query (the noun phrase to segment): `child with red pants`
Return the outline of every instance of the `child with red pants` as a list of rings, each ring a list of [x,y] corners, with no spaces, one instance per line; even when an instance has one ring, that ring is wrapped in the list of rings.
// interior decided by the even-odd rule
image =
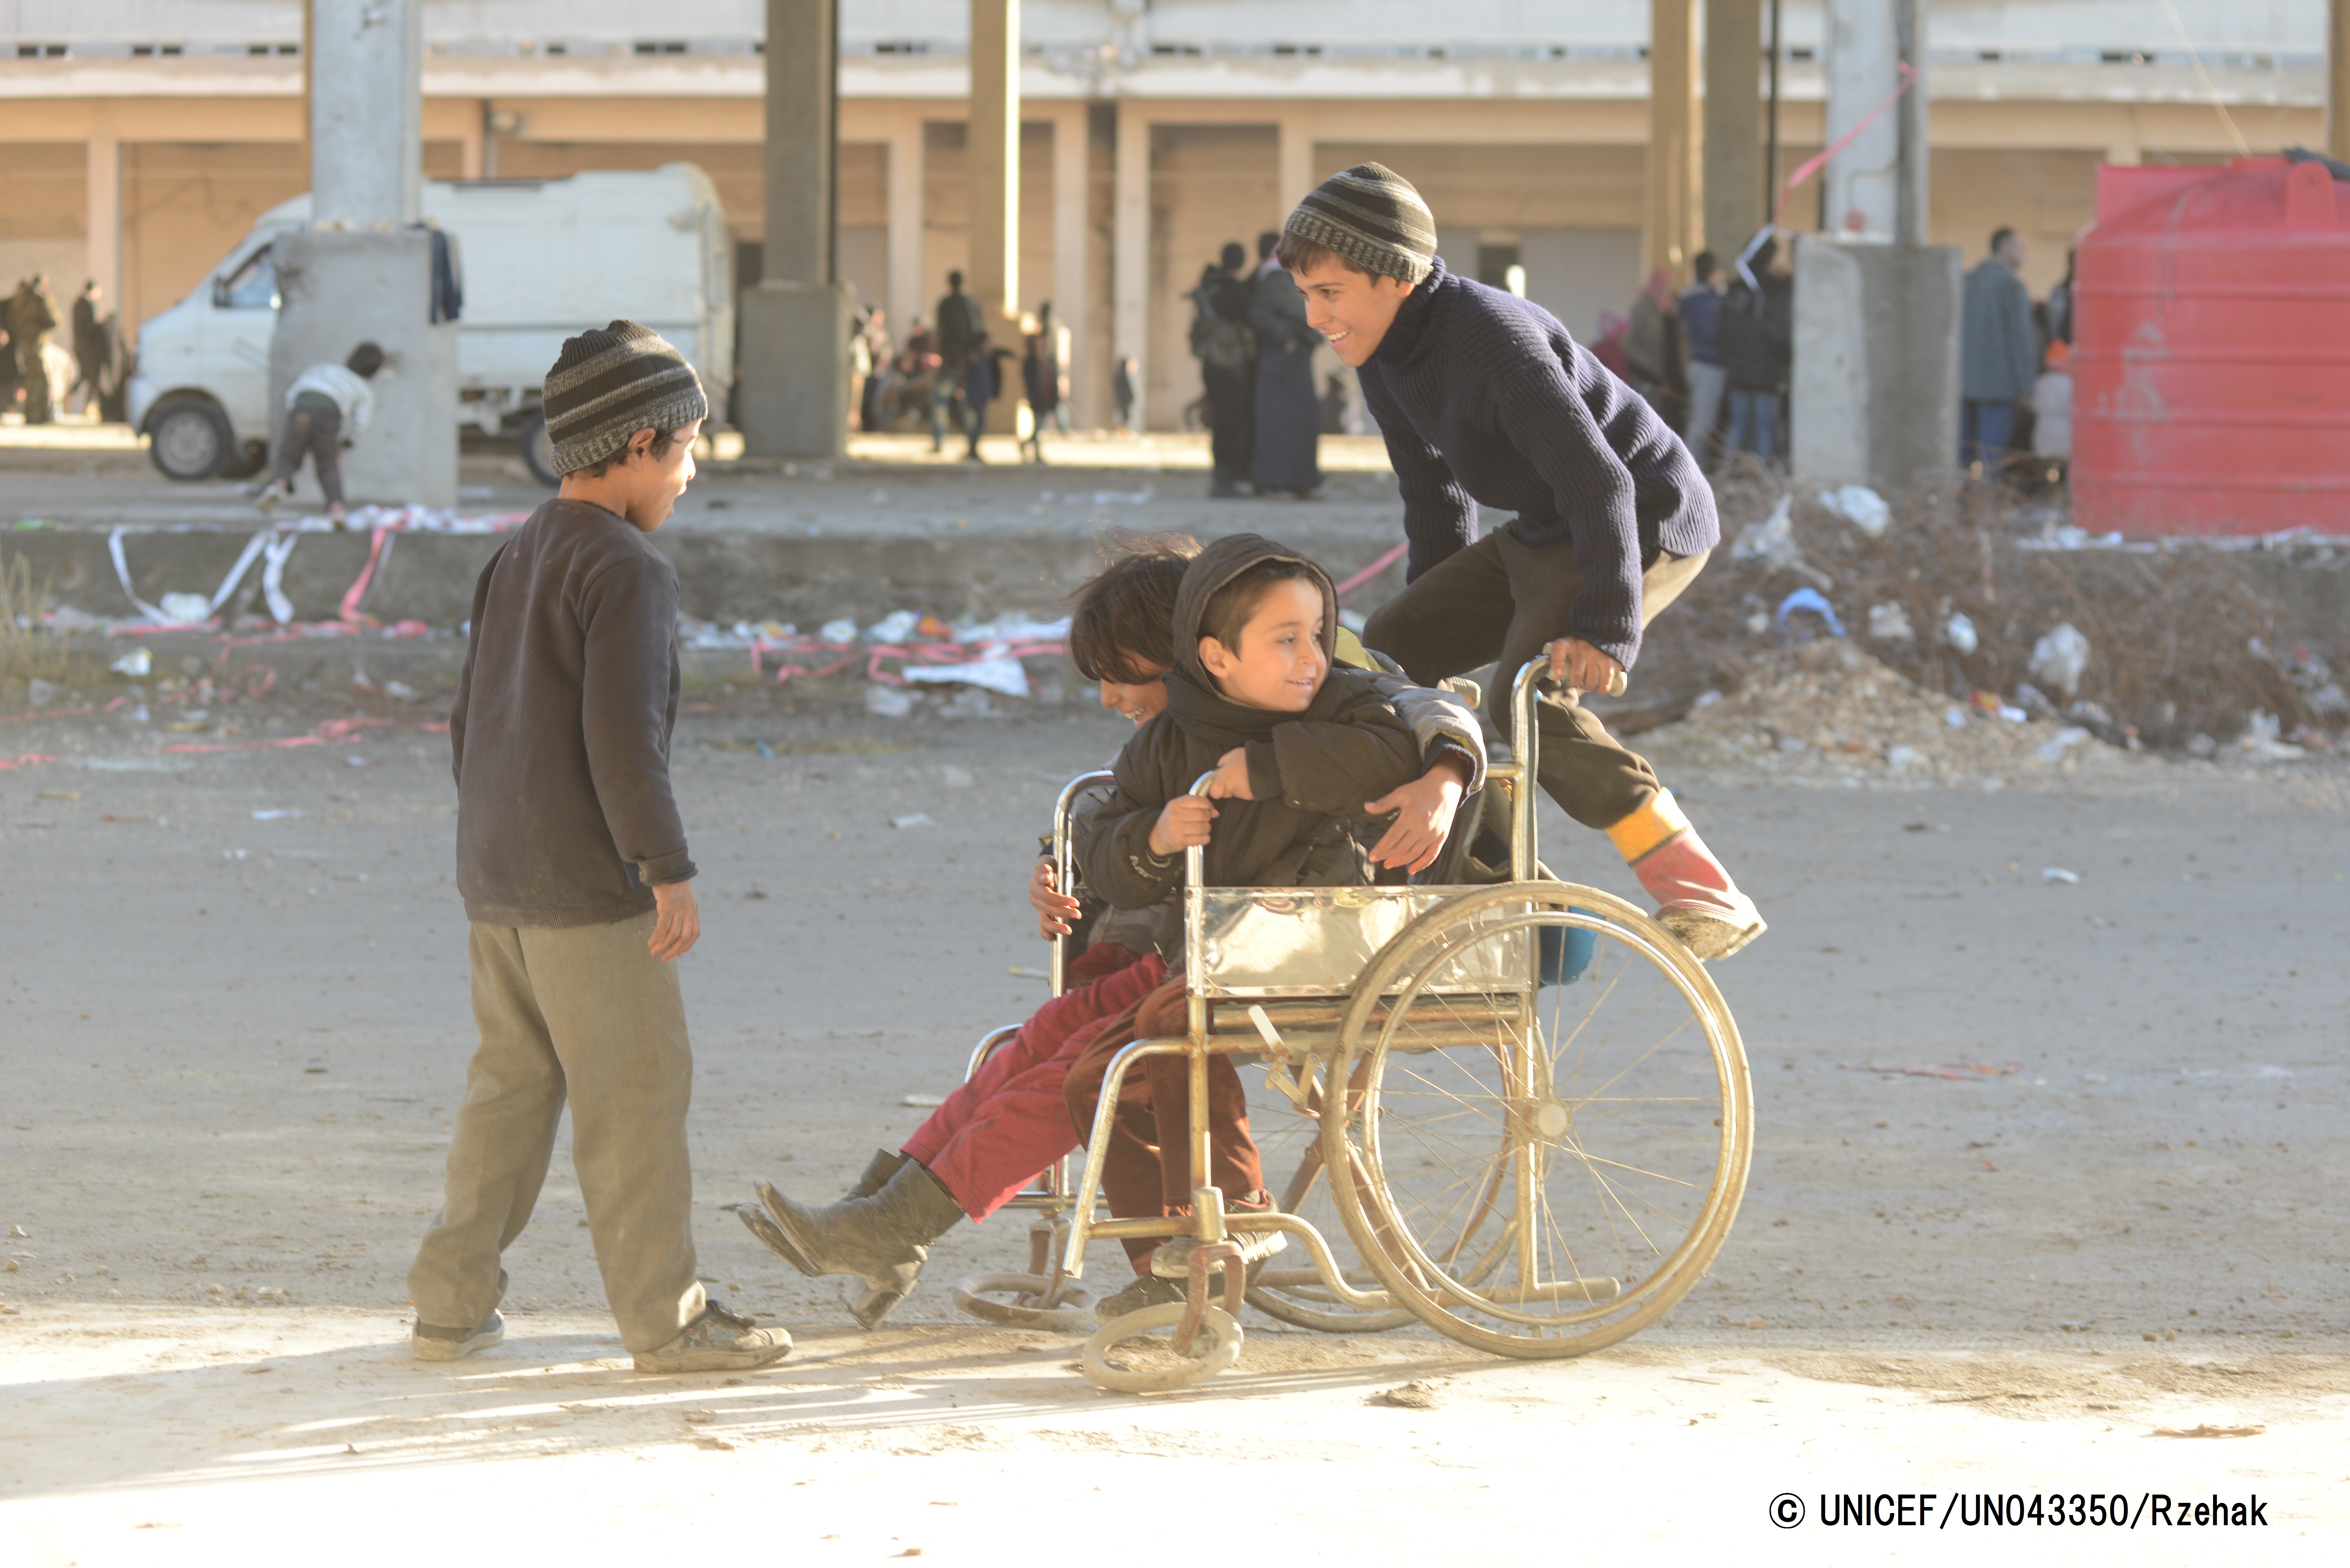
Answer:
[[[1212,887],[1345,887],[1395,880],[1364,846],[1380,830],[1384,793],[1423,774],[1422,748],[1412,728],[1369,675],[1336,666],[1337,605],[1328,576],[1302,555],[1253,535],[1234,535],[1206,546],[1187,568],[1178,599],[1166,711],[1136,732],[1113,764],[1115,796],[1079,855],[1087,885],[1118,909],[1163,909],[1156,942],[1161,954],[1180,955],[1185,937],[1182,906],[1167,902],[1185,884],[1187,850],[1203,849],[1202,877]],[[1191,1077],[1184,1057],[1147,1057],[1120,1092],[1110,1147],[1102,1151],[1105,1193],[1117,1218],[1188,1214],[1194,1188],[1211,1182],[1239,1211],[1269,1208],[1237,1073],[1228,1055],[1207,1062],[1211,1170],[1191,1170],[1188,1140]],[[1064,1080],[1072,1122],[1089,1134],[1109,1061],[1125,1042],[1102,1029]],[[1148,1248],[1128,1247],[1139,1278],[1096,1309],[1101,1322],[1180,1297],[1183,1287],[1149,1271]],[[1181,1032],[1182,986],[1179,977],[1145,998],[1128,1038],[1157,1038]],[[1278,1248],[1278,1231],[1243,1238],[1243,1262]]]
[[[1131,1018],[1135,1005],[1167,976],[1153,945],[1157,911],[1112,909],[1093,922],[1090,946],[1067,965],[1066,993],[1047,1002],[895,1152],[879,1151],[848,1195],[824,1209],[802,1205],[766,1181],[756,1184],[761,1203],[737,1208],[741,1220],[764,1243],[806,1274],[858,1276],[870,1291],[851,1311],[864,1327],[875,1327],[913,1287],[931,1244],[964,1216],[980,1222],[1075,1145],[1062,1089],[1070,1064],[1107,1023]],[[1120,543],[1106,568],[1079,590],[1073,614],[1070,655],[1083,675],[1098,681],[1103,706],[1145,725],[1166,707],[1165,671],[1173,664],[1174,599],[1196,543],[1179,535]],[[1448,696],[1414,688],[1388,669],[1377,677],[1423,741],[1434,765],[1375,805],[1397,821],[1371,853],[1384,863],[1416,870],[1433,860],[1462,794],[1482,783],[1482,754],[1473,715]],[[1030,897],[1046,940],[1072,935],[1082,912],[1076,901],[1057,892],[1056,868],[1045,859],[1031,877]],[[1080,859],[1109,791],[1080,799],[1073,816],[1073,842]]]

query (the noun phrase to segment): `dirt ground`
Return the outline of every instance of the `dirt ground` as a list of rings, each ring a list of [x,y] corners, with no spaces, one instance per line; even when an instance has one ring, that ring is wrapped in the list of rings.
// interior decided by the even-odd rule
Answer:
[[[2335,1560],[2350,1532],[2350,1291],[2344,1279],[2350,1003],[2337,944],[2350,909],[2350,778],[2333,758],[2259,769],[2092,752],[1992,776],[1894,777],[1883,767],[1761,769],[1687,724],[1640,738],[1773,922],[1766,940],[1718,971],[1752,1057],[1761,1137],[1743,1210],[1713,1272],[1659,1327],[1581,1362],[1499,1363],[1422,1331],[1331,1339],[1250,1314],[1242,1364],[1202,1390],[1144,1400],[1103,1394],[1076,1374],[1073,1338],[991,1329],[956,1313],[946,1287],[1026,1254],[1019,1216],[954,1231],[888,1329],[869,1335],[723,1213],[760,1176],[828,1197],[955,1080],[972,1039],[1043,998],[1020,883],[1055,785],[1109,754],[1124,726],[1076,701],[978,719],[879,720],[826,694],[698,691],[679,732],[677,781],[700,864],[705,938],[683,967],[699,1063],[692,1130],[702,1272],[730,1302],[792,1328],[801,1347],[773,1372],[737,1379],[636,1377],[602,1309],[577,1188],[562,1154],[534,1224],[510,1251],[509,1340],[478,1361],[428,1368],[406,1355],[404,1269],[437,1200],[444,1137],[471,1042],[444,736],[447,647],[410,652],[414,703],[347,687],[339,665],[234,722],[150,694],[146,724],[103,713],[0,724],[0,757],[56,756],[0,774],[0,1563],[202,1563],[300,1550],[360,1563],[545,1549],[612,1562],[691,1542],[724,1559],[1003,1561],[1063,1542],[1146,1563],[1195,1556],[1180,1501],[1212,1495],[1208,1526],[1277,1560],[1431,1561],[1697,1542],[1791,1563],[1981,1553],[1978,1530],[1831,1527],[1818,1512],[1842,1494],[2147,1494],[2269,1500],[2252,1546],[2140,1525],[2130,1561]],[[1548,858],[1566,876],[1637,892],[1599,838],[1550,817]],[[168,754],[160,746],[297,735],[352,716],[390,721],[303,747]],[[2066,1528],[1995,1530],[2003,1554],[2078,1555]],[[1769,1517],[1782,1492],[1809,1511],[1793,1530]],[[1382,1402],[1414,1382],[1427,1408]]]

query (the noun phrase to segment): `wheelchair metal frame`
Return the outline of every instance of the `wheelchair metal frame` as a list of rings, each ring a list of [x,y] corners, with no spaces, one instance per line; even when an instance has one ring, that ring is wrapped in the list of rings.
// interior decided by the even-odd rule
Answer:
[[[1208,1271],[1238,1254],[1232,1235],[1279,1231],[1302,1242],[1322,1289],[1335,1301],[1365,1312],[1391,1311],[1399,1304],[1389,1292],[1351,1284],[1325,1235],[1308,1220],[1288,1212],[1233,1213],[1212,1181],[1194,1188],[1190,1216],[1113,1218],[1099,1213],[1104,1167],[1124,1080],[1146,1057],[1183,1056],[1190,1065],[1189,1168],[1202,1178],[1210,1171],[1209,1059],[1215,1054],[1258,1056],[1289,1068],[1274,1085],[1304,1107],[1316,1063],[1339,1064],[1347,1018],[1389,1020],[1378,998],[1365,1002],[1355,985],[1370,962],[1342,977],[1325,972],[1284,992],[1275,963],[1270,983],[1219,984],[1220,952],[1210,934],[1211,908],[1244,923],[1256,909],[1275,924],[1288,919],[1307,940],[1284,950],[1292,960],[1315,945],[1315,918],[1346,933],[1349,956],[1413,923],[1468,894],[1493,896],[1542,877],[1537,847],[1535,692],[1546,670],[1540,659],[1523,668],[1513,685],[1510,758],[1488,766],[1487,785],[1503,790],[1510,803],[1510,877],[1506,884],[1316,889],[1207,888],[1202,848],[1186,850],[1184,878],[1187,1024],[1183,1036],[1133,1040],[1109,1062],[1076,1181],[1066,1155],[1006,1205],[1043,1211],[1031,1234],[1030,1273],[1046,1287],[1036,1299],[1050,1312],[1083,1273],[1086,1245],[1097,1239],[1195,1237],[1190,1291],[1182,1311],[1154,1307],[1106,1326],[1087,1347],[1085,1368],[1097,1381],[1140,1391],[1181,1386],[1237,1355],[1238,1324],[1226,1318],[1206,1370],[1111,1380],[1098,1353],[1128,1326],[1174,1326],[1177,1349],[1194,1355],[1193,1339],[1217,1314],[1206,1304]],[[1500,965],[1526,964],[1522,980],[1490,971],[1434,981],[1423,971],[1409,987],[1415,1041],[1491,1048],[1488,1023],[1526,1030],[1543,979],[1526,917],[1508,914],[1506,898],[1492,922],[1502,934],[1524,936],[1523,951],[1505,945]],[[1519,1224],[1513,1244],[1519,1282],[1513,1294],[1470,1292],[1492,1303],[1537,1299],[1607,1301],[1621,1288],[1615,1280],[1535,1281],[1533,1226]],[[1051,846],[1058,887],[1074,896],[1081,885],[1071,854],[1070,810],[1080,794],[1112,776],[1100,770],[1073,779],[1057,799]],[[1534,1140],[1518,1138],[1507,1156],[1521,1190],[1535,1178]],[[1052,993],[1065,993],[1066,938],[1052,944]],[[973,1074],[1015,1029],[992,1031],[972,1054]],[[1226,1270],[1226,1309],[1237,1317],[1243,1270]],[[1218,1003],[1244,1012],[1245,1026],[1219,1028],[1211,1010]],[[1506,1069],[1516,1081],[1528,1072],[1513,1050]],[[1744,1180],[1740,1156],[1728,1214]],[[1191,792],[1201,794],[1213,774],[1202,774]],[[1415,1315],[1445,1328],[1409,1301]],[[1619,900],[1594,896],[1631,914]],[[1424,998],[1444,992],[1433,1009]]]

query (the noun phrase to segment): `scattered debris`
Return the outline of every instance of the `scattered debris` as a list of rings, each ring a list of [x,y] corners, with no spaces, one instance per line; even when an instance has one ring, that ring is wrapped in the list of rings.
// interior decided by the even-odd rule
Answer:
[[[2033,675],[2056,688],[2068,700],[2076,696],[2091,656],[2090,641],[2068,621],[2060,623],[2034,644],[2028,668]]]
[[[2069,885],[2078,885],[2082,879],[2079,873],[2064,867],[2051,867],[2043,868],[2041,874],[2043,882]]]
[[[2192,1428],[2154,1428],[2151,1436],[2187,1438],[2216,1438],[2257,1437],[2265,1433],[2265,1425],[2221,1426],[2199,1424]]]
[[[1871,539],[1883,537],[1892,519],[1891,509],[1882,496],[1866,485],[1852,484],[1837,490],[1820,492],[1818,500],[1824,509],[1853,524]]]
[[[1436,1408],[1440,1402],[1437,1389],[1430,1380],[1416,1379],[1395,1387],[1384,1390],[1373,1396],[1370,1402],[1388,1407],[1419,1410],[1430,1410]]]
[[[2056,735],[2027,722],[2028,715],[1986,692],[1964,708],[1915,685],[1893,667],[1847,639],[1825,639],[1774,649],[1743,661],[1741,682],[1720,700],[1695,707],[1678,722],[1645,732],[1642,748],[1686,763],[1748,766],[1776,774],[1825,778],[1951,782],[2112,765],[2126,755],[2112,747],[2085,744],[2094,734],[2086,726],[2074,725]]]
[[[863,704],[868,711],[881,717],[904,718],[912,711],[916,701],[915,695],[901,688],[873,684],[864,692]]]
[[[1791,592],[1778,605],[1773,619],[1783,637],[1791,631],[1791,618],[1799,610],[1818,615],[1832,636],[1841,639],[1846,635],[1845,627],[1829,601],[1816,588],[1804,587]]]
[[[1870,607],[1867,613],[1866,632],[1869,640],[1884,642],[1903,642],[1914,640],[1915,632],[1905,608],[1898,603],[1881,603]]]
[[[894,829],[905,830],[935,826],[934,820],[926,813],[915,813],[890,818],[890,825]]]

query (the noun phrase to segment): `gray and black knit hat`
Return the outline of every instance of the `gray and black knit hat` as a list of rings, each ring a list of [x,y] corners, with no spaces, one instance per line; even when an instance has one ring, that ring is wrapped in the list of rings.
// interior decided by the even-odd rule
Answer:
[[[1430,274],[1438,239],[1431,213],[1409,182],[1381,164],[1367,161],[1330,177],[1300,202],[1284,223],[1284,234],[1326,248],[1345,261],[1373,275],[1394,277],[1415,286]]]
[[[708,416],[709,403],[696,371],[679,350],[649,327],[627,319],[615,319],[605,329],[588,331],[567,339],[543,385],[543,402],[556,473],[565,475],[619,453],[636,430],[673,431]]]

